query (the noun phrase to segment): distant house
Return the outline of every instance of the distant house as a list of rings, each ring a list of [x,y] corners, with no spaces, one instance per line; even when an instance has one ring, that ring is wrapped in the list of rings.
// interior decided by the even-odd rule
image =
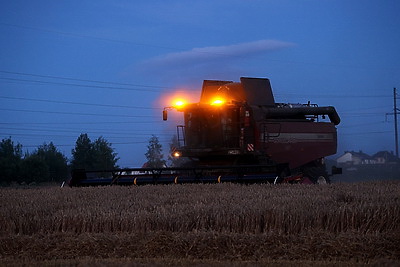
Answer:
[[[345,151],[343,155],[336,159],[336,161],[338,165],[359,165],[382,164],[394,164],[399,163],[400,165],[400,159],[393,154],[393,152],[386,151],[382,151],[378,152],[372,156],[367,155],[369,154],[364,153],[361,151],[357,152],[353,151]]]
[[[343,155],[336,159],[337,163],[337,164],[348,165],[354,165],[371,164],[375,164],[376,160],[372,157],[367,154],[362,152],[362,151],[357,152],[353,151],[345,151]]]
[[[377,164],[389,164],[400,163],[400,159],[393,154],[393,152],[385,151],[381,151],[379,152],[378,152],[372,156],[375,160]]]

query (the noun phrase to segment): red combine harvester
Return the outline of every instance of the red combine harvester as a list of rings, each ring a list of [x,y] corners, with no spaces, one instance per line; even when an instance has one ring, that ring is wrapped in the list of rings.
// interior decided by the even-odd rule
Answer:
[[[169,109],[175,109],[184,113],[184,125],[178,125],[177,130],[180,146],[173,152],[173,156],[190,159],[184,166],[171,168],[144,168],[94,171],[76,170],[72,172],[71,186],[119,184],[142,184],[212,182],[272,182],[329,183],[330,179],[325,166],[324,157],[335,154],[337,149],[337,133],[335,125],[340,124],[340,118],[333,106],[320,107],[315,104],[293,104],[275,103],[269,79],[241,77],[240,82],[204,80],[200,102],[187,104],[181,101],[174,106],[164,108],[162,120],[167,120]],[[99,178],[97,173],[109,173],[109,178]],[[332,174],[340,173],[340,169],[332,168]]]

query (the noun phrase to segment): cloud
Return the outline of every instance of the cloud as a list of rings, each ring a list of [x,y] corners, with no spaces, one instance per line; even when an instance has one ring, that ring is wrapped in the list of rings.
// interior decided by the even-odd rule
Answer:
[[[205,79],[227,79],[236,80],[242,76],[251,76],[256,75],[254,72],[262,67],[253,61],[268,52],[288,48],[295,45],[292,43],[275,40],[260,40],[258,41],[221,46],[215,46],[196,48],[187,51],[171,53],[156,57],[150,58],[136,65],[135,70],[136,74],[140,73],[142,76],[147,77],[151,76],[153,81],[160,82],[167,85],[176,84],[194,84]]]
[[[286,48],[294,45],[295,44],[276,40],[260,40],[258,41],[222,46],[214,46],[199,48],[193,48],[192,50],[167,54],[162,56],[152,58],[147,60],[142,63],[146,68],[157,68],[167,66],[168,68],[172,67],[182,67],[187,65],[200,64],[212,64],[217,61],[224,60],[240,59],[251,56],[275,50]]]

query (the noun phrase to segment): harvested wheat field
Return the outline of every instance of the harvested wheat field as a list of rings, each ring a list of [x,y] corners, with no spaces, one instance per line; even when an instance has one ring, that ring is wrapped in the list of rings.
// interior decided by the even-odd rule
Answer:
[[[63,188],[53,187],[17,188],[0,188],[0,265],[77,265],[110,266],[182,265],[209,266],[229,265],[236,266],[284,266],[288,265],[307,266],[314,264],[322,266],[357,266],[370,265],[395,266],[400,264],[400,181],[375,182],[322,185],[272,185],[204,184],[121,187]]]

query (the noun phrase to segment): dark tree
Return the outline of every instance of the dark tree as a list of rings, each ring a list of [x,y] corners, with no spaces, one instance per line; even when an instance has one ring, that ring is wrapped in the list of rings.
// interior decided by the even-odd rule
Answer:
[[[58,151],[54,144],[51,142],[48,144],[44,144],[40,146],[34,151],[31,153],[26,153],[24,158],[21,164],[21,177],[20,181],[28,183],[35,182],[49,182],[60,181],[65,180],[68,176],[68,170],[67,159],[62,153]]]
[[[111,146],[112,144],[110,143],[102,137],[98,137],[100,138],[96,139],[92,146],[93,152],[93,156],[95,160],[93,168],[100,170],[103,169],[109,170],[110,169],[114,169],[118,167],[116,163],[119,159],[114,151],[114,150]]]
[[[50,181],[60,181],[65,180],[68,176],[68,164],[67,166],[68,159],[59,151],[51,141],[49,144],[44,144],[38,147],[38,149],[32,154],[36,155],[35,154],[47,164],[48,168]]]
[[[28,155],[30,154],[27,154],[22,162],[21,167],[21,172],[22,178],[20,181],[28,183],[35,182],[39,183],[49,181],[50,174],[49,173],[49,167],[44,159],[37,154],[33,153],[35,154]]]
[[[102,137],[100,137],[93,142],[92,143],[90,139],[87,134],[81,134],[77,139],[75,147],[72,151],[72,156],[71,165],[72,169],[100,170],[113,169],[117,168],[116,164],[118,160],[117,155],[111,145],[107,140]]]
[[[18,181],[20,174],[20,166],[22,159],[22,145],[18,144],[14,145],[14,143],[11,138],[2,139],[0,146],[0,183],[9,183],[12,181]]]
[[[93,151],[92,147],[93,147],[92,143],[90,139],[86,133],[85,134],[81,134],[78,138],[76,142],[75,147],[72,151],[72,156],[71,165],[72,169],[93,169],[94,162]]]
[[[146,166],[150,168],[162,168],[166,166],[166,162],[163,158],[162,150],[162,146],[159,142],[158,138],[154,134],[150,139],[147,147],[148,149],[145,155],[147,159],[147,161]]]

